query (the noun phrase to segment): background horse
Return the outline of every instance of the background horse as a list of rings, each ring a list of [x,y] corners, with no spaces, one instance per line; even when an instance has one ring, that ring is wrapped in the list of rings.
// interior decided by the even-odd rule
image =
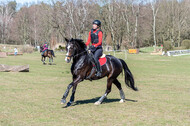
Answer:
[[[129,87],[135,91],[139,90],[135,87],[135,85],[133,76],[124,60],[120,59],[117,58],[110,55],[106,55],[107,62],[102,67],[101,65],[102,72],[102,76],[100,77],[96,77],[96,72],[93,68],[93,64],[91,61],[90,55],[88,53],[86,49],[86,45],[84,44],[82,40],[76,39],[65,39],[67,43],[66,50],[67,52],[65,60],[68,64],[70,62],[73,57],[73,62],[71,68],[71,72],[73,77],[73,81],[69,84],[62,98],[61,103],[61,104],[66,103],[66,99],[68,95],[70,89],[73,87],[72,92],[72,96],[71,94],[70,100],[67,104],[67,106],[69,106],[73,103],[77,86],[81,81],[86,80],[96,80],[107,76],[107,88],[104,95],[96,102],[94,103],[97,105],[101,104],[104,99],[111,91],[112,83],[114,83],[119,90],[121,99],[120,102],[124,102],[125,100],[125,96],[120,83],[117,78],[124,69],[125,77],[125,84]]]
[[[49,57],[49,62],[50,64],[53,63],[53,57],[55,57],[54,52],[53,50],[48,50],[50,49],[46,50],[42,56],[41,60],[43,63],[44,65],[45,63],[45,58],[48,57]],[[41,45],[40,47],[40,52],[44,51],[43,50],[43,47]]]

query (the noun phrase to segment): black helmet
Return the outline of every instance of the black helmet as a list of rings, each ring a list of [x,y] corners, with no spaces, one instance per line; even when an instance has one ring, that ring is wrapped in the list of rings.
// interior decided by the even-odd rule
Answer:
[[[100,27],[101,26],[101,22],[99,20],[95,20],[94,19],[93,24],[95,24]]]

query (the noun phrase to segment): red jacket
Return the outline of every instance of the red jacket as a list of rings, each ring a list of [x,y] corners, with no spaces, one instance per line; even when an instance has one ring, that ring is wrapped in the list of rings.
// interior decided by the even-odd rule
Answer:
[[[103,33],[100,31],[98,34],[99,42],[96,44],[92,43],[92,45],[96,46],[95,47],[103,45],[102,44]],[[91,41],[91,32],[90,30],[87,42],[85,43],[87,47],[90,43]],[[94,30],[93,33],[94,33],[98,30]]]
[[[44,44],[43,48],[43,52],[44,51],[48,49],[48,45],[46,44]]]

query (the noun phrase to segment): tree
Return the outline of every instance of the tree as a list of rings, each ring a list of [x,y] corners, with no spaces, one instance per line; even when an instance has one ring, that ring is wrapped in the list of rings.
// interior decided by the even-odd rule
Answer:
[[[15,1],[13,2],[6,3],[1,3],[0,6],[0,19],[1,35],[1,43],[4,43],[4,45],[9,38],[8,34],[9,30],[10,27],[9,27],[12,20],[14,13],[15,15],[16,9],[16,3]]]
[[[163,41],[171,41],[171,45],[176,46],[180,46],[182,40],[186,39],[190,39],[190,17],[188,13],[190,8],[190,0],[151,0],[147,1],[143,0],[76,0],[52,0],[48,4],[43,2],[34,4],[26,4],[18,9],[16,9],[16,2],[6,2],[4,1],[0,3],[0,43],[23,44],[29,44],[35,46],[42,44],[45,40],[49,43],[64,42],[64,37],[75,38],[80,38],[86,41],[90,30],[92,27],[92,20],[98,19],[102,21],[102,29],[104,36],[103,41],[106,37],[112,40],[106,43],[112,45],[116,50],[121,49],[122,46],[128,47],[137,47],[154,45],[155,47],[160,44],[163,44]]]
[[[159,8],[159,0],[151,0],[150,2],[152,11],[153,19],[153,26],[152,24],[153,32],[154,44],[155,48],[157,46],[156,37],[156,18]]]
[[[187,27],[187,21],[186,23],[187,16],[189,13],[189,8],[187,5],[186,7],[187,1],[179,1],[177,5],[176,11],[177,15],[175,16],[177,16],[176,20],[178,29],[178,43],[177,41],[178,48],[181,44],[181,34],[182,30],[186,29],[184,28]]]

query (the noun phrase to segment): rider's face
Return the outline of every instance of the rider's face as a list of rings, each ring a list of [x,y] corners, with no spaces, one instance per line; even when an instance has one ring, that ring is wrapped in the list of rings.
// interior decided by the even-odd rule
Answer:
[[[99,27],[95,24],[93,24],[93,29],[97,29]]]

